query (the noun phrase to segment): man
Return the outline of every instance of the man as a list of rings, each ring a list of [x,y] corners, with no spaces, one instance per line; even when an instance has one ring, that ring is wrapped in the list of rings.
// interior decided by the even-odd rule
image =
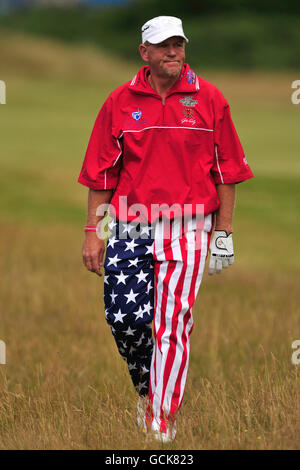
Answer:
[[[192,309],[201,281],[209,246],[210,252],[209,275],[233,263],[232,221],[235,198],[235,184],[253,177],[231,119],[228,103],[216,87],[197,76],[185,61],[185,46],[188,40],[184,34],[180,18],[162,16],[149,20],[142,28],[142,43],[139,47],[141,57],[147,63],[132,80],[113,91],[101,109],[95,123],[79,178],[79,182],[89,187],[86,235],[83,246],[83,261],[88,270],[100,275],[105,250],[104,241],[95,233],[105,211],[98,210],[110,202],[110,213],[116,217],[110,226],[114,233],[108,239],[105,263],[104,295],[106,318],[114,336],[119,352],[126,361],[134,385],[139,395],[139,419],[148,434],[164,442],[174,439],[176,431],[176,416],[182,402],[187,376],[190,348],[189,338],[193,327]],[[153,342],[151,328],[153,319]]]

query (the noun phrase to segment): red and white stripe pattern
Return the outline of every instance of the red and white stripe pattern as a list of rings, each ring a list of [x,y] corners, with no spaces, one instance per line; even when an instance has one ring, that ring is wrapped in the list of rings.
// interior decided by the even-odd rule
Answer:
[[[163,221],[156,223],[154,240],[155,282],[154,335],[155,342],[150,373],[149,398],[149,404],[146,421],[149,430],[151,419],[151,429],[155,431],[168,432],[168,424],[175,423],[175,416],[181,405],[186,383],[190,352],[190,337],[193,327],[192,309],[203,275],[212,227],[212,218],[211,214],[205,218],[203,229],[198,233],[192,225],[192,219],[182,231],[180,224],[176,221],[171,224],[169,238],[165,237],[165,225]],[[173,426],[173,435],[176,431],[175,426]]]

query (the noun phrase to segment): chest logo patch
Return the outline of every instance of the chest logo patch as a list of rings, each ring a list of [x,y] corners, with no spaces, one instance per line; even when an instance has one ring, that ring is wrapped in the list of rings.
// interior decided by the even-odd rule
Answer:
[[[140,108],[138,108],[138,111],[132,112],[132,116],[135,121],[139,121],[142,115],[142,110],[141,112]]]
[[[191,118],[192,118],[194,111],[193,109],[189,108],[185,108],[183,111],[186,118],[190,119]]]
[[[187,96],[184,98],[179,100],[185,108],[186,107],[195,107],[198,102],[197,100],[194,100],[192,96]]]

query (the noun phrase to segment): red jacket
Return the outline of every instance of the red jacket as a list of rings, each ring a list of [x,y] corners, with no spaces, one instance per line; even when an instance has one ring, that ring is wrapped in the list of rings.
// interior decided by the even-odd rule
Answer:
[[[128,207],[134,204],[143,204],[147,210],[148,220],[152,221],[156,217],[151,210],[151,204],[185,207],[192,213],[196,213],[196,204],[204,204],[204,211],[206,215],[218,209],[219,203],[215,184],[238,183],[253,177],[231,119],[229,105],[221,93],[214,85],[199,77],[185,63],[181,75],[164,100],[152,88],[147,80],[148,66],[143,67],[131,81],[115,89],[105,102],[98,115],[90,139],[78,181],[92,189],[115,189],[111,203],[115,208],[117,217],[124,221],[125,201]],[[127,220],[135,219],[137,215],[126,213]],[[118,196],[125,196],[122,201]]]

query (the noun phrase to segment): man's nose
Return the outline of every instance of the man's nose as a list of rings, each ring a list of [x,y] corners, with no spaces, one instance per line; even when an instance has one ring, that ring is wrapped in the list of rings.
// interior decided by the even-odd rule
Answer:
[[[176,50],[173,46],[169,46],[167,50],[167,55],[170,56],[176,56]]]

